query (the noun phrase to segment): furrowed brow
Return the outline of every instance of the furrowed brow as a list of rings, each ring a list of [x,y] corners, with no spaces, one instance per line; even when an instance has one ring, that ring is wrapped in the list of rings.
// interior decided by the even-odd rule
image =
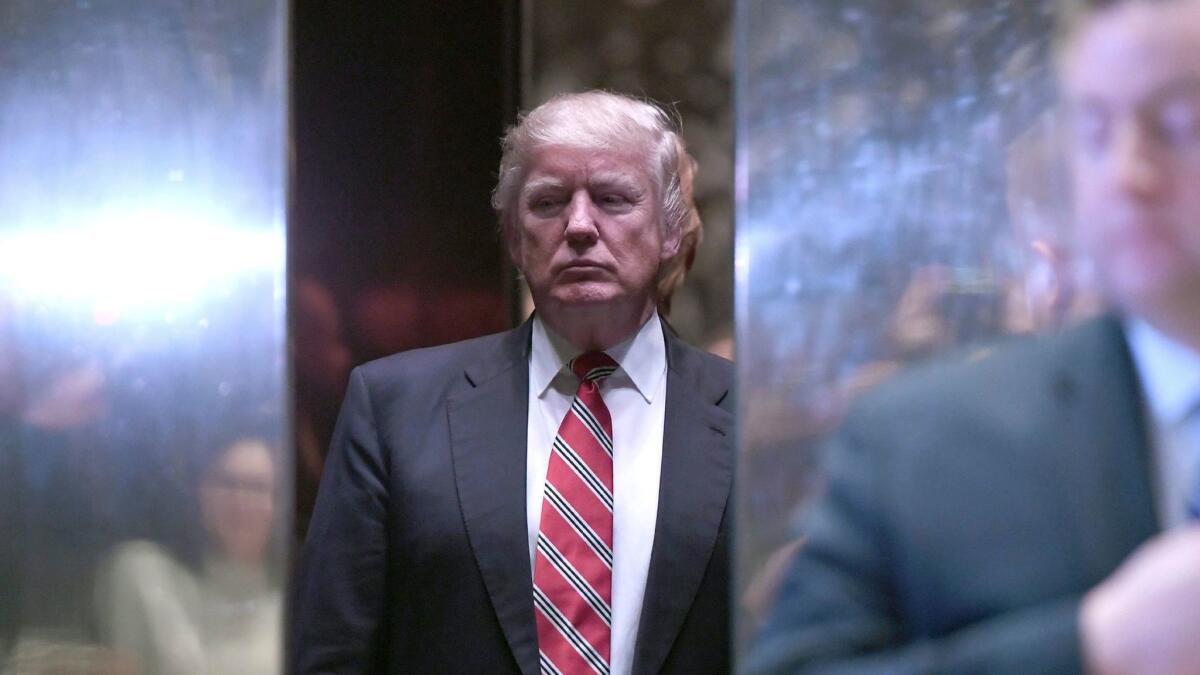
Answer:
[[[644,189],[635,178],[627,174],[614,172],[612,173],[600,173],[594,174],[590,182],[594,187],[601,188],[620,189],[634,192],[641,193]]]
[[[563,186],[563,182],[558,179],[547,177],[536,178],[526,182],[521,191],[521,194],[527,196],[541,191],[558,189]]]

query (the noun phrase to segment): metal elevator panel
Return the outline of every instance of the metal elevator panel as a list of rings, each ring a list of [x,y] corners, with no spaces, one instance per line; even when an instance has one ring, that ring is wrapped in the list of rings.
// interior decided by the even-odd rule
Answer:
[[[282,668],[282,599],[290,535],[292,469],[289,446],[285,310],[287,135],[287,4],[282,0],[11,0],[0,7],[0,465],[0,673],[274,673]]]
[[[1070,265],[1070,201],[1060,155],[1051,52],[1052,3],[1047,1],[975,3],[933,0],[819,2],[815,0],[739,0],[736,12],[736,307],[740,440],[738,504],[737,625],[738,645],[743,650],[765,618],[788,560],[804,542],[799,519],[822,487],[821,442],[859,393],[909,366],[956,351],[968,357],[1002,334],[1051,330],[1095,309],[1085,271]]]

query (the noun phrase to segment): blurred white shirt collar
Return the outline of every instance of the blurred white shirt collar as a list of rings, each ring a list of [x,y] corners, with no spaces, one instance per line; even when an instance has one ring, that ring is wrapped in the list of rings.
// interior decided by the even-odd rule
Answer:
[[[1149,410],[1158,423],[1175,424],[1184,420],[1200,403],[1200,354],[1165,335],[1141,319],[1130,319],[1126,325],[1126,333]]]
[[[1200,401],[1200,354],[1168,337],[1142,320],[1132,318],[1126,322],[1125,330],[1144,396],[1145,424],[1151,451],[1151,475],[1155,486],[1156,504],[1161,526],[1166,529],[1182,526],[1189,522],[1187,504],[1200,476],[1200,417],[1194,414]]]

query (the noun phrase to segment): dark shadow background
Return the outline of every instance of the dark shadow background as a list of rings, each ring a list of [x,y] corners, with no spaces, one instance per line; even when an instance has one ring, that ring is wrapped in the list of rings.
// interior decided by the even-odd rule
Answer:
[[[518,97],[516,73],[519,48],[519,0],[485,3],[463,1],[330,3],[298,0],[292,8],[292,172],[289,229],[289,278],[295,394],[298,533],[304,533],[320,469],[351,366],[398,351],[444,343],[502,330],[510,325],[511,274],[501,248],[489,199],[500,157],[499,137],[515,119]]]

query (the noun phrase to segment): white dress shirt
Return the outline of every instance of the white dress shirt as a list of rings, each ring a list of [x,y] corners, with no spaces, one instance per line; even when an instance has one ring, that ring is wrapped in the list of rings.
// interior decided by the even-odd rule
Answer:
[[[1173,340],[1141,320],[1130,320],[1126,325],[1126,333],[1145,397],[1147,426],[1152,448],[1153,474],[1156,487],[1156,502],[1160,523],[1165,530],[1187,522],[1187,500],[1200,475],[1200,416],[1196,407],[1200,404],[1200,354]]]
[[[612,675],[626,675],[631,671],[657,517],[665,412],[666,376],[666,346],[660,320],[655,312],[633,338],[606,351],[621,367],[600,383],[601,394],[613,420],[614,544],[610,667]],[[580,353],[565,340],[549,331],[535,314],[533,321],[529,377],[527,488],[528,543],[532,570],[543,499],[543,491],[553,440],[571,404],[579,382],[565,364]]]

